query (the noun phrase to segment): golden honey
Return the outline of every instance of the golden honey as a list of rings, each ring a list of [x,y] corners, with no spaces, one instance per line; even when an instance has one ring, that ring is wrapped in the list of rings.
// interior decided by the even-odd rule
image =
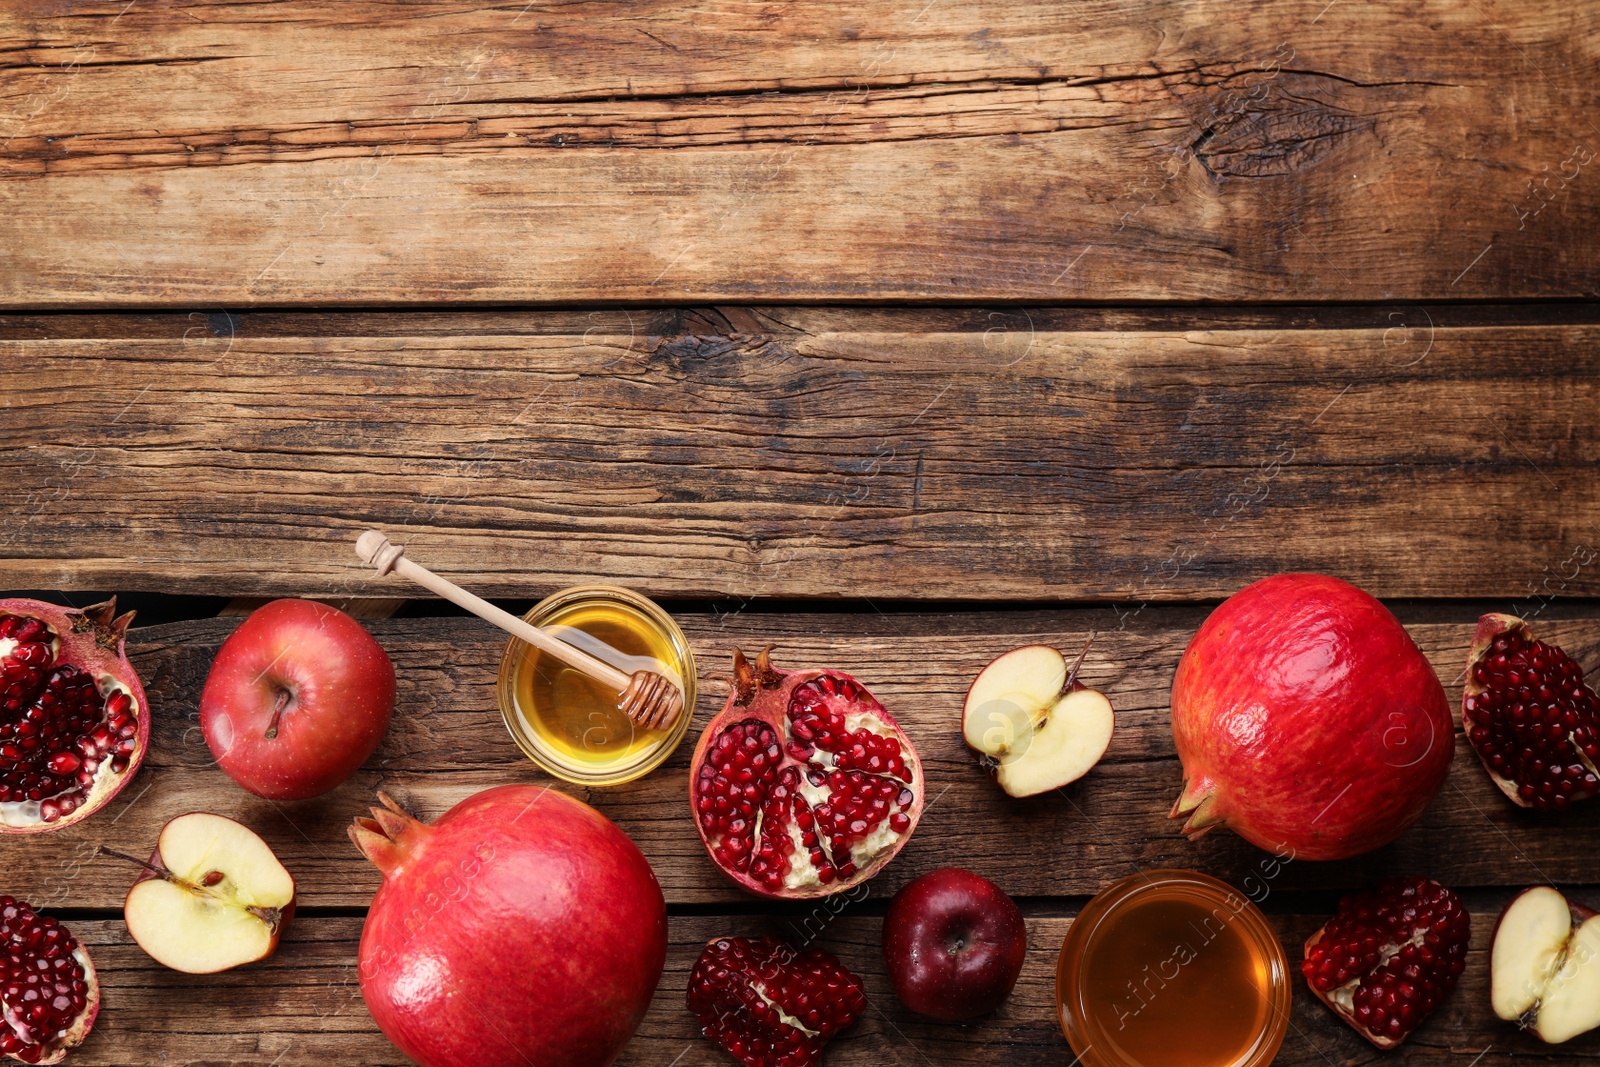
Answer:
[[[1215,878],[1183,871],[1155,871],[1120,881],[1093,899],[1071,926],[1058,963],[1057,998],[1064,1033],[1085,1067],[1256,1067],[1270,1062],[1284,1038],[1290,1002],[1290,982],[1284,950],[1254,903]]]
[[[632,591],[608,586],[583,586],[561,591],[539,604],[524,618],[553,636],[577,646],[628,674],[642,669],[660,673],[679,686],[685,697],[685,711],[666,730],[641,730],[617,708],[617,694],[599,682],[516,639],[509,642],[500,667],[500,704],[508,729],[523,751],[544,769],[571,782],[594,785],[611,785],[633,780],[659,765],[681,741],[692,713],[695,696],[693,660],[686,639],[671,618],[654,603]]]

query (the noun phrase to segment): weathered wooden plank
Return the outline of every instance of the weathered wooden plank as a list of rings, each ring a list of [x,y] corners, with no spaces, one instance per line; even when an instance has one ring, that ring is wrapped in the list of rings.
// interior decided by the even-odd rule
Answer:
[[[1399,308],[1386,329],[1119,332],[1030,329],[1026,311],[926,333],[835,316],[811,323],[730,311],[719,332],[619,333],[615,318],[587,336],[218,338],[203,324],[182,341],[10,341],[1,377],[0,478],[12,488],[0,537],[0,582],[13,588],[115,588],[248,595],[396,596],[396,587],[358,567],[348,543],[359,528],[378,524],[436,570],[487,595],[520,596],[594,578],[620,580],[659,595],[1155,601],[1221,597],[1260,575],[1286,569],[1330,570],[1388,596],[1599,594],[1600,484],[1591,476],[1600,456],[1600,327],[1584,324],[1451,330]]]
[[[850,671],[869,684],[914,738],[928,772],[930,804],[919,831],[895,863],[871,883],[873,895],[888,895],[918,873],[954,862],[980,870],[1020,897],[1094,893],[1118,877],[1159,866],[1195,867],[1243,883],[1267,857],[1239,839],[1219,832],[1189,844],[1166,815],[1182,778],[1171,743],[1167,699],[1173,669],[1202,611],[1154,608],[1121,619],[1110,611],[926,615],[685,615],[704,682],[725,674],[730,649],[776,642],[778,665],[831,664]],[[151,756],[124,798],[87,823],[42,837],[0,838],[0,865],[8,890],[51,907],[118,907],[133,877],[123,863],[94,857],[100,843],[140,855],[168,819],[192,810],[211,810],[237,818],[261,831],[296,876],[306,906],[365,907],[379,879],[346,840],[345,826],[384,787],[430,820],[473,792],[508,781],[549,782],[510,743],[496,709],[493,684],[502,638],[476,619],[443,618],[369,622],[396,662],[401,690],[390,735],[368,766],[335,792],[311,801],[280,805],[250,797],[214,768],[196,723],[196,701],[215,649],[237,620],[213,619],[138,630],[137,661],[158,715]],[[1078,649],[1092,630],[1098,632],[1084,676],[1109,695],[1118,711],[1118,728],[1103,764],[1066,791],[1024,801],[1009,799],[986,778],[959,740],[959,706],[970,679],[995,653],[1035,640]],[[1501,797],[1459,737],[1455,765],[1442,794],[1420,823],[1391,848],[1341,864],[1289,863],[1277,882],[1285,889],[1355,888],[1392,873],[1422,873],[1457,886],[1523,886],[1545,881],[1594,882],[1598,874],[1586,842],[1600,831],[1600,803],[1544,818],[1517,810]],[[688,765],[692,743],[724,698],[705,685],[688,742],[663,768],[640,782],[610,790],[573,790],[619,823],[647,853],[673,903],[749,902],[709,863],[688,815]],[[1413,621],[1412,629],[1455,699],[1476,613],[1462,610],[1445,620]],[[1568,617],[1553,606],[1536,620],[1541,630],[1590,667],[1600,658],[1600,616],[1589,609]]]
[[[1596,98],[1597,24],[1591,8],[1552,0],[1328,5],[1322,0],[1274,0],[1240,16],[1178,1],[939,5],[917,0],[767,4],[494,6],[343,4],[336,15],[303,0],[260,11],[251,5],[71,5],[17,15],[0,32],[7,79],[0,100],[0,303],[28,306],[751,299],[1379,299],[1594,295],[1599,272]]]
[[[1022,336],[1039,332],[1185,332],[1215,330],[1394,329],[1391,344],[1411,331],[1508,326],[1592,325],[1600,321],[1600,304],[1572,301],[1527,303],[1419,302],[1404,306],[1329,304],[1062,306],[760,306],[541,308],[264,309],[216,308],[204,311],[68,311],[0,312],[0,340],[183,340],[198,345],[208,333],[217,338],[348,336],[383,337],[457,337],[477,335],[626,335],[649,337],[722,334],[743,329],[772,336],[845,331],[989,334],[991,348],[1011,334]]]
[[[133,1048],[146,1063],[183,1063],[191,1066],[303,1067],[326,1064],[381,1065],[407,1063],[376,1029],[361,1000],[355,962],[361,919],[302,917],[293,922],[277,955],[262,964],[217,976],[185,976],[163,969],[143,955],[117,920],[80,921],[70,924],[89,946],[106,987],[106,1005],[93,1036],[71,1061],[84,1067],[126,1064]],[[1058,1067],[1072,1056],[1055,1020],[1054,975],[1056,960],[1070,917],[1029,917],[1029,951],[1022,976],[1010,999],[993,1015],[966,1025],[940,1024],[914,1016],[896,1000],[883,969],[880,918],[848,912],[804,927],[789,918],[673,916],[668,964],[650,1011],[619,1063],[712,1067],[730,1062],[699,1036],[683,1002],[688,975],[705,941],[716,936],[773,933],[796,941],[805,929],[866,981],[870,1006],[859,1022],[829,1046],[829,1065],[985,1063]],[[1384,1062],[1399,1064],[1472,1063],[1493,1067],[1535,1061],[1590,1063],[1600,1058],[1600,1035],[1591,1034],[1553,1050],[1494,1018],[1488,1004],[1488,952],[1495,911],[1474,909],[1472,948],[1461,984],[1440,1011]],[[1326,916],[1271,915],[1286,945],[1295,977],[1291,1028],[1276,1063],[1285,1067],[1340,1067],[1372,1063],[1372,1049],[1311,996],[1298,974],[1300,947]]]

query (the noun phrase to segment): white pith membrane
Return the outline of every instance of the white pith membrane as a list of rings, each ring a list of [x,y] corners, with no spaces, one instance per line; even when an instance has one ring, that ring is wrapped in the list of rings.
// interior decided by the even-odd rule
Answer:
[[[773,1010],[781,1022],[799,1031],[809,1037],[819,1036],[820,1032],[808,1028],[798,1019],[787,1013],[781,1005],[770,997],[760,982],[751,979],[750,984],[752,989],[765,1005]]]
[[[46,801],[73,794],[75,790],[70,788],[39,800],[11,801],[0,802],[0,824],[15,827],[29,827],[42,823],[41,805]],[[101,758],[89,788],[82,791],[82,797],[75,811],[91,807],[103,796],[116,787],[117,781],[124,772],[114,771],[110,755]],[[130,703],[130,714],[138,721],[144,710],[130,688],[110,675],[100,674],[95,679],[102,701],[119,692],[126,694]],[[52,656],[59,656],[60,641],[58,637],[52,641]],[[137,744],[127,758],[131,767],[140,750]],[[15,648],[16,641],[7,639],[11,647]],[[8,650],[0,650],[1,659]],[[8,643],[0,640],[0,646]],[[62,822],[70,816],[63,816]]]

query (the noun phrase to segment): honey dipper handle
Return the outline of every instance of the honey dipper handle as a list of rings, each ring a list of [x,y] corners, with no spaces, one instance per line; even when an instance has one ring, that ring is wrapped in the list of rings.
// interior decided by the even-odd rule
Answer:
[[[393,544],[379,531],[367,530],[357,538],[356,554],[382,574],[395,573],[433,592],[572,667],[620,692],[628,687],[632,676],[582,650],[533,626],[404,557],[404,548]]]

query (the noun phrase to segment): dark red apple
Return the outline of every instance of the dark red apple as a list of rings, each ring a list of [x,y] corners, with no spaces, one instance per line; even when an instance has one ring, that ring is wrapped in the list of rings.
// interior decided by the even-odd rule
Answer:
[[[348,615],[328,605],[308,600],[284,599],[268,603],[251,614],[223,644],[216,657],[200,699],[200,722],[204,737],[219,766],[242,787],[256,795],[276,800],[298,800],[322,794],[341,784],[373,753],[387,729],[395,699],[395,673],[390,659],[369,632]]]
[[[891,902],[883,925],[883,950],[889,976],[899,998],[911,1010],[942,1021],[963,1021],[995,1011],[1018,981],[1026,953],[1026,931],[1022,914],[1014,902],[994,883],[970,871],[951,867],[928,872],[903,887]]]
[[[1172,725],[1186,783],[1171,816],[1189,816],[1183,831],[1192,838],[1222,825],[1269,852],[1306,860],[1334,860],[1361,854],[1393,841],[1418,818],[1440,789],[1454,753],[1453,719],[1437,674],[1398,621],[1378,600],[1347,582],[1316,574],[1286,574],[1253,583],[1226,601],[1209,616],[1185,650],[1172,686]]]

